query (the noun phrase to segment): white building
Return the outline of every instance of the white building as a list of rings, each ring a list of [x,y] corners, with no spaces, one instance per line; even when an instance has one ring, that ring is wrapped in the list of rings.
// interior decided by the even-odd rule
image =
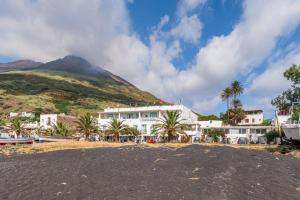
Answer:
[[[40,128],[47,129],[53,127],[55,124],[56,126],[58,122],[62,122],[68,125],[70,129],[71,128],[76,128],[76,122],[78,119],[77,117],[69,115],[65,115],[64,113],[59,113],[61,114],[41,114],[40,117]]]
[[[263,111],[261,110],[248,110],[250,111],[245,111],[246,117],[242,121],[237,124],[239,125],[261,125],[263,121],[264,117],[263,116]]]
[[[193,111],[182,105],[165,105],[163,106],[157,106],[139,107],[117,108],[110,108],[104,109],[104,112],[100,112],[99,115],[98,124],[102,129],[106,129],[110,121],[115,118],[124,121],[124,125],[125,124],[131,127],[135,127],[142,132],[142,134],[150,135],[154,132],[153,126],[160,123],[163,116],[166,111],[178,111],[180,114],[181,123],[193,125],[194,123],[197,127],[197,119],[198,117]]]
[[[15,112],[10,112],[10,118],[17,117],[17,116],[22,117],[33,118],[34,117],[34,113],[30,112],[23,112],[19,113]]]
[[[198,121],[198,123],[200,126],[200,128],[217,128],[222,127],[223,123],[221,120],[209,120],[207,121]]]
[[[288,111],[276,111],[275,115],[274,126],[277,128],[281,126],[283,124],[287,123],[291,118],[291,116]]]
[[[224,133],[224,134],[229,141],[227,142],[235,144],[238,143],[239,139],[241,138],[245,138],[248,142],[261,143],[265,143],[265,133],[266,133],[274,129],[274,127],[272,126],[260,126],[254,125],[256,126],[224,126],[217,128],[215,129],[217,129]],[[201,128],[201,134],[208,134],[211,128]]]
[[[58,114],[41,114],[40,117],[40,127],[46,129],[51,128],[52,126],[57,124],[58,116]]]

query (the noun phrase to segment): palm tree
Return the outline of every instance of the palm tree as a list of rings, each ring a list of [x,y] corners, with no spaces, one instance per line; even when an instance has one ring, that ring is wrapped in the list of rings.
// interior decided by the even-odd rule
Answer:
[[[64,136],[66,137],[68,135],[69,129],[63,122],[58,122],[57,124],[53,126],[53,127],[55,134]]]
[[[86,138],[87,139],[88,139],[91,133],[97,130],[97,127],[95,125],[95,121],[91,114],[89,113],[85,114],[85,115],[80,117],[78,121],[76,121],[77,125],[77,129],[80,131],[84,132],[84,134]]]
[[[222,101],[226,101],[227,105],[227,120],[229,120],[229,112],[228,114],[229,106],[229,100],[232,95],[232,91],[230,87],[225,88],[222,92],[221,95],[221,97]]]
[[[135,136],[141,135],[141,132],[135,127],[125,127],[125,130],[124,128],[123,134]]]
[[[107,132],[114,135],[116,141],[119,142],[119,138],[121,133],[127,128],[129,128],[123,123],[124,122],[117,119],[112,119],[109,123],[108,127]]]
[[[235,108],[237,109],[232,109],[232,119],[231,117],[232,123],[233,125],[237,125],[239,122],[245,118],[245,111],[244,113],[243,109],[239,108]]]
[[[234,109],[242,108],[242,104],[240,100],[239,99],[235,99],[232,101],[232,105]]]
[[[163,134],[168,136],[168,142],[169,142],[174,139],[177,139],[177,136],[181,134],[185,134],[183,131],[183,126],[181,123],[182,120],[180,120],[180,113],[177,111],[166,111],[166,112],[161,120],[161,124],[158,124],[158,130],[162,130]]]
[[[231,87],[232,94],[234,97],[235,100],[236,98],[236,97],[243,93],[244,89],[240,82],[236,80],[232,82]]]
[[[20,118],[14,118],[11,123],[11,126],[10,126],[13,131],[15,131],[15,132],[18,138],[20,136],[22,131],[25,129],[23,129],[22,120],[21,122]]]

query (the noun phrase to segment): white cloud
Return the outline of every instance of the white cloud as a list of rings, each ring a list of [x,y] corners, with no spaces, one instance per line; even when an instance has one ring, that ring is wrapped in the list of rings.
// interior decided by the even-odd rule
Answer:
[[[45,0],[27,1],[22,1],[0,0],[0,54],[8,54],[40,60],[47,60],[59,57],[69,53],[79,54],[95,61],[95,57],[103,55],[101,51],[109,46],[114,37],[120,34],[128,34],[130,21],[128,15],[126,5],[124,1],[114,0],[108,1],[96,0],[92,0],[88,2],[80,0],[70,0],[66,5],[66,2],[58,0],[49,1]]]
[[[268,65],[266,70],[261,74],[257,76],[253,79],[251,84],[247,90],[247,94],[250,98],[249,102],[247,106],[250,107],[254,107],[258,105],[261,107],[263,107],[267,114],[274,114],[275,107],[271,106],[270,102],[274,98],[279,95],[284,91],[291,86],[290,81],[286,80],[283,75],[284,71],[289,68],[293,64],[299,65],[300,61],[300,48],[296,48],[289,52],[284,56],[274,61]]]
[[[178,8],[178,16],[182,17],[175,26],[177,30],[171,40],[160,35],[162,29],[170,20],[169,16],[164,16],[150,37],[150,41],[148,45],[141,41],[138,35],[131,29],[130,20],[126,6],[126,1],[114,0],[91,0],[87,2],[83,0],[71,0],[67,3],[59,0],[48,1],[44,0],[24,1],[0,0],[0,54],[7,55],[14,55],[21,58],[28,58],[45,61],[70,54],[77,54],[121,76],[141,88],[147,90],[164,99],[175,102],[182,98],[197,111],[211,112],[219,103],[220,90],[240,74],[246,75],[253,72],[255,66],[270,57],[276,48],[276,44],[280,38],[288,36],[300,24],[300,0],[275,0],[271,1],[245,0],[243,8],[243,14],[240,21],[236,24],[231,33],[212,38],[205,47],[200,49],[195,58],[195,64],[184,70],[179,70],[173,65],[172,61],[179,56],[182,50],[180,45],[182,41],[193,42],[198,41],[201,35],[201,23],[197,16],[193,15],[193,11],[205,2],[198,0],[180,1]],[[275,70],[274,75],[280,72]],[[191,27],[197,28],[191,31]],[[259,83],[259,77],[255,80]]]
[[[177,13],[179,17],[180,15],[180,17],[188,15],[189,12],[191,12],[200,6],[205,4],[207,0],[181,0],[178,5],[178,8]]]
[[[173,28],[170,32],[171,35],[176,38],[181,39],[186,42],[191,42],[189,43],[197,44],[201,36],[202,26],[202,24],[197,16],[198,15],[193,15],[189,17],[187,16],[183,16],[177,26]]]

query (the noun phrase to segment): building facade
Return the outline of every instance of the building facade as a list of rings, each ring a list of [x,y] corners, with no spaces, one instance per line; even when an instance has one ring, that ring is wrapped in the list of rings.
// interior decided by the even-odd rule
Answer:
[[[198,117],[193,111],[182,105],[166,105],[162,106],[157,106],[139,107],[117,108],[110,108],[104,109],[104,112],[99,112],[98,124],[101,129],[105,130],[112,119],[116,119],[121,120],[127,125],[131,127],[135,127],[143,133],[141,134],[150,135],[154,132],[154,126],[160,123],[163,116],[167,111],[177,111],[180,113],[180,117],[181,123],[193,125],[194,123],[197,127],[197,119]]]
[[[50,128],[57,124],[58,114],[41,114],[40,117],[40,127],[46,129]]]
[[[68,124],[69,127],[75,129],[76,127],[76,122],[78,119],[78,118],[74,116],[66,115],[63,113],[59,114],[41,114],[40,117],[40,128],[46,129],[51,128],[55,125],[57,125],[58,122],[62,122]]]
[[[209,120],[207,121],[198,121],[198,123],[200,126],[200,128],[218,128],[222,127],[223,123],[221,120]]]
[[[245,119],[241,120],[242,121],[237,124],[241,126],[248,125],[248,126],[255,125],[261,125],[264,119],[263,112],[262,110],[248,110],[250,111],[245,111],[246,116]]]

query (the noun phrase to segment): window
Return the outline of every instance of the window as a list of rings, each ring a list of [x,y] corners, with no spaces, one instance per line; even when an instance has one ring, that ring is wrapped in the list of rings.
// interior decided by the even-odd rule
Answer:
[[[256,129],[250,129],[250,134],[255,134],[256,133]]]
[[[158,113],[156,112],[151,112],[150,114],[150,118],[157,118],[158,117]]]
[[[252,119],[252,123],[255,123],[255,119],[253,117]]]
[[[249,119],[245,119],[245,123],[249,123]]]
[[[246,129],[239,129],[239,134],[246,134]]]
[[[107,114],[107,118],[110,119],[112,119],[113,118],[113,114]]]

